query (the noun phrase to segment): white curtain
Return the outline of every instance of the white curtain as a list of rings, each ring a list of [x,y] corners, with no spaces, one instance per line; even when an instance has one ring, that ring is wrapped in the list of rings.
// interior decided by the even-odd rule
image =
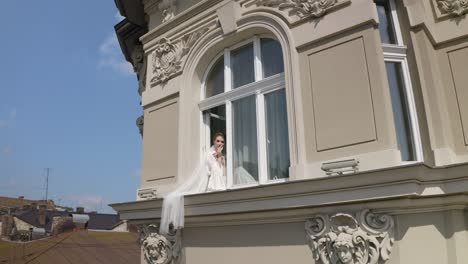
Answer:
[[[255,96],[250,96],[233,102],[233,152],[234,184],[245,184],[258,181],[258,162],[257,139],[257,129]]]
[[[283,89],[265,95],[266,120],[267,126],[266,130],[267,134],[268,164],[268,169],[269,179],[287,178],[289,175],[288,171],[290,166],[289,151],[286,101],[285,94],[285,90]]]

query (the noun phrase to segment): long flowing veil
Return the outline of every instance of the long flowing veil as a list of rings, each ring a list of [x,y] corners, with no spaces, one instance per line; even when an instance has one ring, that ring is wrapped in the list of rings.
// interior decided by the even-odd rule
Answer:
[[[206,161],[204,158],[203,160],[194,172],[184,183],[168,194],[164,197],[162,210],[161,217],[160,230],[159,230],[161,234],[168,234],[169,230],[169,226],[172,222],[174,229],[179,229],[183,228],[184,224],[184,195],[186,195],[198,193],[202,193],[206,191],[208,183],[208,171]]]

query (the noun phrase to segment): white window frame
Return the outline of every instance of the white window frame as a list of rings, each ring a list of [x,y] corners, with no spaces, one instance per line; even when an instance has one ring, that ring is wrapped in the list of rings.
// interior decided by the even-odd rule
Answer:
[[[416,105],[414,97],[413,88],[411,83],[410,72],[407,57],[407,48],[404,44],[397,12],[395,0],[387,0],[390,10],[390,16],[392,21],[389,21],[393,27],[397,44],[390,44],[382,43],[382,47],[384,58],[384,62],[396,62],[401,64],[405,93],[404,95],[408,108],[410,123],[410,135],[412,138],[415,155],[415,161],[401,161],[404,163],[408,163],[423,162],[423,152],[421,140],[419,124],[417,114]]]
[[[268,180],[268,168],[266,138],[265,101],[265,95],[272,92],[285,88],[285,82],[284,73],[285,72],[264,78],[261,59],[261,38],[268,38],[278,40],[274,37],[270,35],[255,35],[254,37],[238,43],[226,49],[214,59],[208,67],[203,78],[201,98],[199,105],[203,123],[202,128],[202,152],[206,154],[206,150],[212,145],[210,134],[209,120],[203,116],[203,112],[217,106],[225,105],[226,111],[226,135],[233,135],[232,118],[232,102],[248,96],[255,95],[256,103],[257,139],[258,165],[259,177],[258,182],[250,184],[241,184],[235,185],[233,182],[233,147],[232,138],[226,137],[227,185],[227,189],[232,189],[243,188],[267,184],[287,182],[289,178],[276,179],[272,180]],[[230,52],[234,50],[253,42],[254,62],[254,71],[255,81],[234,89],[232,87],[232,78],[230,58]],[[206,82],[212,68],[221,56],[224,56],[224,93],[206,98]]]

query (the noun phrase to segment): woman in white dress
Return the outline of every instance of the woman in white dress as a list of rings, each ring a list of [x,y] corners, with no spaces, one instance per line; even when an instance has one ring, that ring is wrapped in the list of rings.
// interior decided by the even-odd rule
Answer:
[[[225,190],[226,188],[226,173],[225,158],[223,154],[223,151],[225,143],[225,138],[223,133],[219,132],[213,136],[213,145],[208,153],[206,158],[207,172],[209,178],[206,192]]]
[[[161,215],[160,232],[162,234],[168,234],[171,223],[173,229],[181,229],[184,225],[184,196],[187,195],[199,193],[226,190],[226,172],[225,159],[223,152],[225,141],[225,137],[223,133],[218,132],[213,137],[213,145],[207,153],[203,162],[199,168],[195,170],[193,174],[176,189],[164,197],[163,206]]]

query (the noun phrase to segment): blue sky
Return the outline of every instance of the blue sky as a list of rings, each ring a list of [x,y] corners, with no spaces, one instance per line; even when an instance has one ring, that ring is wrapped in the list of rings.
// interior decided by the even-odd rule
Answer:
[[[45,168],[51,168],[49,180],[49,198],[68,206],[84,206],[89,210],[97,210],[103,212],[114,212],[105,204],[134,200],[141,169],[141,138],[135,125],[135,119],[142,114],[137,88],[138,84],[130,65],[126,63],[117,43],[113,27],[121,18],[112,0],[90,0],[70,1],[58,0],[28,1],[2,0],[0,50],[0,196],[16,197],[22,195],[31,199],[43,199],[45,191]]]

